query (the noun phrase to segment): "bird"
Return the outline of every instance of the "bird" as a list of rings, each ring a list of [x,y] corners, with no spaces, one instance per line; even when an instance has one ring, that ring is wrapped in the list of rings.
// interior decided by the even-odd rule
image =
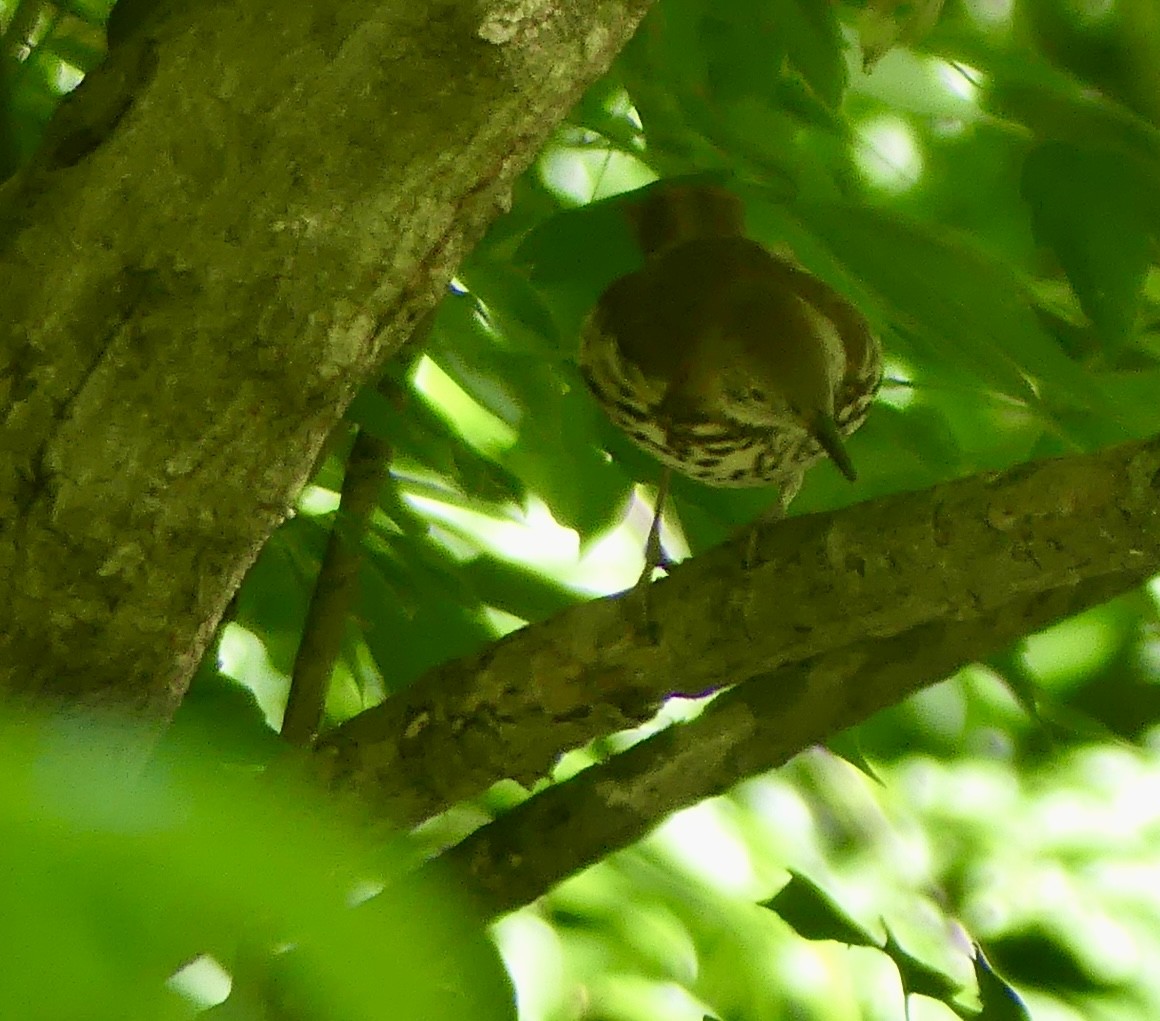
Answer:
[[[827,457],[852,482],[858,477],[843,441],[864,423],[882,378],[882,346],[866,319],[846,298],[796,263],[746,236],[743,204],[737,195],[718,184],[659,184],[625,200],[624,211],[640,249],[643,265],[610,283],[580,328],[579,368],[585,382],[613,424],[665,466],[650,534],[645,574],[665,564],[659,545],[659,524],[672,471],[716,487],[778,486],[779,497],[771,516],[783,514],[801,486],[806,471]]]

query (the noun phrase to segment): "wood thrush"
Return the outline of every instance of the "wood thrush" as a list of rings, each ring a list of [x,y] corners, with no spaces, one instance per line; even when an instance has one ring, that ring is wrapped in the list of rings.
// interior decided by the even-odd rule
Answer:
[[[863,423],[882,376],[881,345],[859,312],[827,284],[745,236],[741,200],[718,185],[655,186],[625,208],[644,256],[644,267],[615,281],[605,290],[582,329],[580,355],[581,374],[614,424],[670,469],[717,487],[778,485],[782,511],[800,488],[805,471],[827,455],[851,481],[857,476],[842,441]]]

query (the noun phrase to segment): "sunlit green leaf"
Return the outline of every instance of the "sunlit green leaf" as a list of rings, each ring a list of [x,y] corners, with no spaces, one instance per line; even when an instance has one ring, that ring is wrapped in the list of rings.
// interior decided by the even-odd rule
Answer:
[[[882,950],[894,963],[898,971],[904,995],[920,995],[945,1002],[949,1004],[960,989],[960,985],[944,973],[916,958],[902,947],[888,928],[886,941]]]
[[[980,947],[975,947],[974,967],[982,1010],[976,1017],[976,1021],[1032,1021],[1031,1016],[1022,1000],[1013,988],[994,971]]]
[[[21,882],[5,884],[1,897],[5,919],[0,942],[8,966],[0,974],[0,1008],[5,1016],[33,1019],[188,1018],[192,1004],[166,978],[202,954],[231,969],[243,944],[262,947],[262,958],[291,966],[295,996],[316,1018],[381,1018],[386,1003],[395,1018],[514,1018],[511,994],[479,925],[447,892],[428,882],[402,878],[402,850],[369,848],[341,817],[318,806],[313,795],[295,786],[263,789],[251,779],[204,772],[190,762],[132,781],[116,768],[116,752],[132,736],[103,730],[91,721],[81,727],[8,715],[4,732],[5,758],[0,774],[0,869]],[[359,892],[373,876],[384,890]]]
[[[776,895],[762,905],[774,912],[802,937],[812,940],[830,940],[852,946],[879,947],[882,943],[857,922],[825,891],[811,880],[800,874],[791,872],[791,879]]]

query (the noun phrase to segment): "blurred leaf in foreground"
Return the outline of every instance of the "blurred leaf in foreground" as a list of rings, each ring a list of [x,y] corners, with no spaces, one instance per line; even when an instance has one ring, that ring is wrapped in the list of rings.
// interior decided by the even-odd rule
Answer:
[[[283,1016],[351,1020],[389,1016],[396,1019],[513,1019],[512,996],[501,966],[479,923],[444,891],[404,875],[403,849],[370,850],[337,815],[318,809],[295,783],[276,791],[240,769],[235,779],[197,769],[193,759],[151,770],[144,779],[125,777],[117,752],[131,736],[75,717],[67,724],[11,717],[0,729],[6,751],[0,774],[0,876],[0,912],[6,922],[0,931],[0,1016],[35,1021],[188,1018],[215,1000],[169,979],[191,961],[210,959],[232,976],[237,994],[255,947],[276,982],[270,992]]]

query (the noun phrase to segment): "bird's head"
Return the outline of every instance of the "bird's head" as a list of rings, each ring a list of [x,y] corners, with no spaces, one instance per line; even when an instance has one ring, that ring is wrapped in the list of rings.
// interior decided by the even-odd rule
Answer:
[[[795,276],[763,268],[760,273],[735,276],[717,345],[721,360],[717,369],[723,391],[744,418],[752,414],[755,425],[762,413],[783,420],[787,417],[812,437],[850,481],[857,476],[836,421],[836,397],[846,370],[846,355],[839,326],[795,290]]]

